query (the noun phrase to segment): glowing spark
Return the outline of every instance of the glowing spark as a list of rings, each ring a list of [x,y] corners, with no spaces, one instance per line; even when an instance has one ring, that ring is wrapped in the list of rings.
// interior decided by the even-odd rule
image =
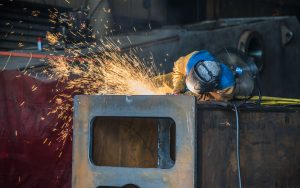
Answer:
[[[23,47],[25,45],[23,43],[19,42],[18,45],[18,47]]]
[[[32,91],[36,91],[38,87],[34,85],[32,87]]]
[[[54,44],[58,43],[58,41],[61,36],[61,34],[59,33],[56,34],[48,32],[46,34],[46,38],[51,45],[56,45]]]
[[[131,45],[132,43],[130,39],[129,36],[126,36],[128,40],[130,43]]]
[[[47,142],[48,138],[46,138],[43,143],[44,144]]]
[[[32,13],[32,17],[33,15],[35,17],[39,15],[40,13],[40,11],[36,10],[37,11],[32,11],[31,15]]]

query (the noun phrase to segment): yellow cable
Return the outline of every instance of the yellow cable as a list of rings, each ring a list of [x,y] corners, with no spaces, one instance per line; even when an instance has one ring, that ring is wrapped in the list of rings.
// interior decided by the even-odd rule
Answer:
[[[262,96],[261,100],[261,104],[264,105],[300,105],[300,99],[290,98],[271,97],[269,96]],[[253,100],[259,100],[259,96],[254,96],[250,99]]]
[[[300,102],[300,99],[290,98],[286,98],[274,97],[266,96],[262,96],[262,100],[270,100],[274,101],[272,100],[281,101],[287,101]],[[250,99],[254,100],[258,100],[259,98],[259,96],[254,96]]]

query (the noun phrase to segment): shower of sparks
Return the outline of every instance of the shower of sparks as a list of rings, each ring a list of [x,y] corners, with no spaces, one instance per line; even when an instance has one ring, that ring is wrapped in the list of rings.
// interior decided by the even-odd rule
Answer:
[[[53,142],[58,142],[60,146],[57,149],[61,158],[64,146],[68,141],[72,141],[72,128],[73,104],[73,96],[77,94],[98,95],[163,95],[172,91],[166,84],[158,83],[153,78],[158,75],[158,71],[154,65],[153,58],[150,58],[151,63],[143,59],[139,59],[135,54],[139,49],[132,49],[127,53],[122,52],[118,46],[122,44],[119,39],[115,44],[110,38],[100,39],[98,46],[95,40],[97,31],[86,35],[85,30],[89,30],[83,22],[77,30],[68,30],[70,34],[75,37],[91,39],[94,42],[81,42],[85,40],[76,43],[72,42],[71,47],[64,49],[66,57],[60,56],[56,56],[52,58],[46,58],[50,68],[42,71],[41,74],[47,75],[50,80],[56,79],[58,81],[55,88],[51,91],[56,94],[49,102],[51,107],[46,115],[40,118],[41,121],[46,121],[45,117],[49,116],[56,117],[57,121],[54,124],[52,130],[56,136],[55,138],[47,138],[43,139],[43,144],[50,146]],[[49,9],[49,22],[54,25],[63,25],[67,28],[73,28],[73,22],[68,14],[61,14],[56,8]],[[59,41],[67,39],[61,33],[47,32],[46,39],[50,45],[50,47],[44,47],[44,51],[51,51],[51,46],[52,45],[62,44],[67,41]],[[22,74],[27,75],[31,75],[27,71],[32,58],[30,57]],[[40,15],[40,11],[31,11],[32,16],[36,17]],[[30,88],[32,92],[38,92],[39,88],[34,85]],[[81,46],[88,46],[87,52],[83,54],[81,50]],[[113,31],[105,23],[104,26],[107,30],[106,34]],[[52,51],[49,56],[55,55],[56,51],[52,47]],[[102,10],[107,13],[111,13],[111,8]],[[18,105],[24,108],[25,100]],[[17,45],[21,48],[25,45],[21,42]],[[132,44],[128,35],[127,40]],[[24,23],[21,19],[18,23]],[[7,21],[6,25],[11,25]],[[64,0],[68,3],[71,1]]]
[[[155,66],[151,63],[143,62],[132,53],[120,53],[118,46],[108,40],[103,47],[98,46],[97,49],[99,53],[93,53],[89,56],[85,56],[85,61],[79,62],[69,62],[62,58],[60,59],[50,59],[51,71],[61,84],[65,85],[65,90],[74,92],[71,94],[59,93],[50,101],[55,103],[55,108],[46,115],[55,114],[58,118],[58,119],[63,121],[64,125],[56,125],[53,131],[57,132],[57,137],[56,141],[61,143],[62,148],[68,140],[71,140],[72,127],[73,97],[76,93],[91,95],[105,95],[109,94],[120,95],[163,95],[172,91],[169,87],[154,82],[152,78],[156,76],[157,72]],[[80,53],[78,50],[74,53]]]

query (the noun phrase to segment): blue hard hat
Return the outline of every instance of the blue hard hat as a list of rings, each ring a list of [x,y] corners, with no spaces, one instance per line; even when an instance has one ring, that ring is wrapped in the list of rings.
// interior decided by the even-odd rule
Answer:
[[[230,68],[224,64],[217,61],[208,51],[202,50],[192,55],[187,64],[186,71],[187,77],[186,82],[187,88],[191,91],[195,93],[203,93],[210,92],[216,90],[221,90],[230,87],[234,86],[235,82],[234,76]]]

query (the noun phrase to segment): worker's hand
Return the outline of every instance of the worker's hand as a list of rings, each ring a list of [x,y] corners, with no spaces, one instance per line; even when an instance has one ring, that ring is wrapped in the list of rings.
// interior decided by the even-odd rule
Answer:
[[[172,94],[174,95],[178,95],[182,94],[180,91],[174,90]]]
[[[171,95],[179,95],[179,93],[174,93]]]
[[[183,94],[188,95],[195,96],[199,94],[196,94],[190,91],[187,91]]]

